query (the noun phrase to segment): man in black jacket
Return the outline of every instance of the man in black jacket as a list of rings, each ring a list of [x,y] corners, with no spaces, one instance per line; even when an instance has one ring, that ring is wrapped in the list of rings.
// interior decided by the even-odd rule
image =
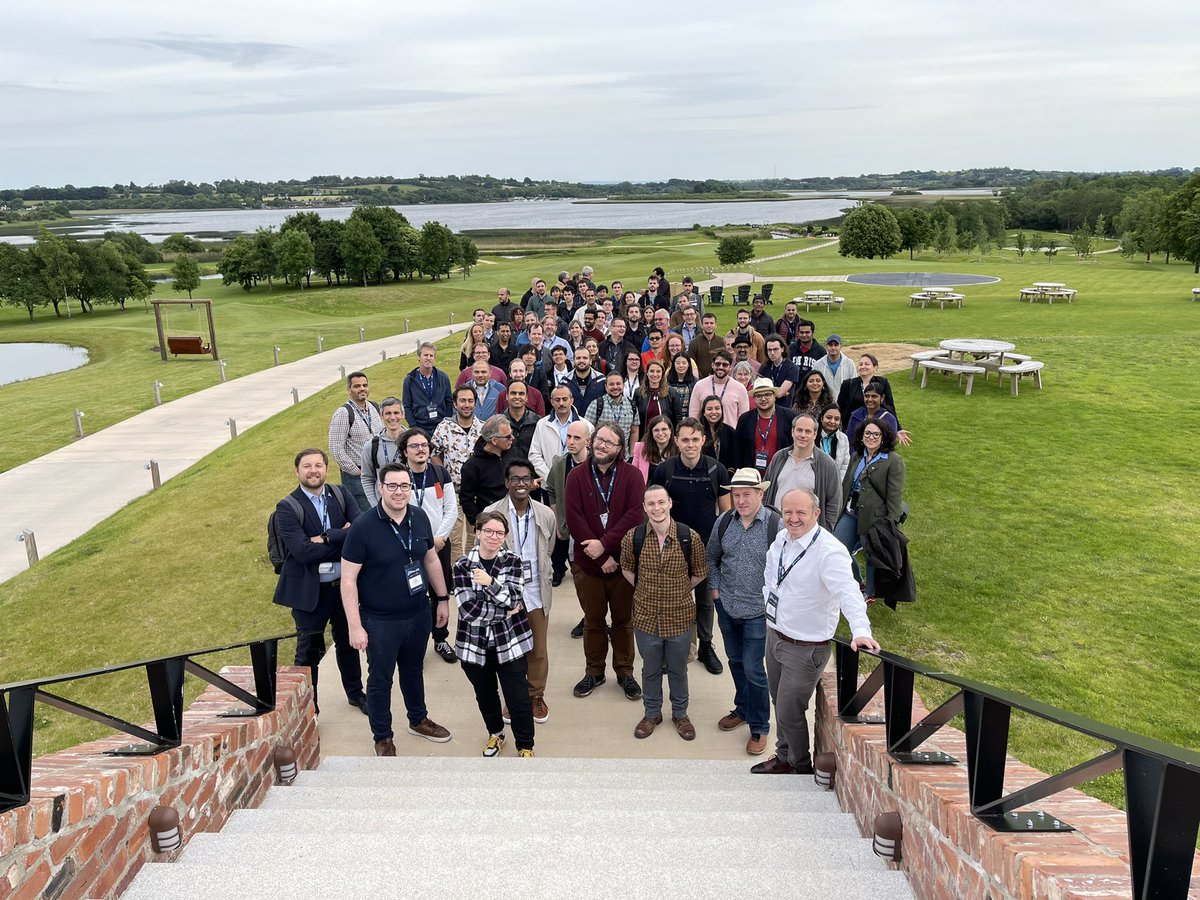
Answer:
[[[467,521],[472,527],[484,509],[507,494],[504,472],[504,462],[514,443],[514,433],[510,420],[502,413],[489,418],[484,424],[472,456],[463,464],[459,499]]]
[[[753,381],[752,392],[755,408],[741,415],[735,429],[735,464],[737,468],[755,468],[762,477],[765,473],[770,461],[778,451],[790,448],[793,444],[792,424],[797,412],[778,406],[773,379],[763,377]]]
[[[366,698],[363,690],[360,656],[349,644],[347,621],[340,595],[341,548],[350,525],[360,512],[353,495],[337,486],[326,484],[328,457],[322,449],[308,448],[297,454],[294,464],[299,483],[296,489],[276,505],[275,518],[277,533],[287,551],[273,601],[290,609],[299,634],[296,645],[295,665],[310,667],[314,702],[317,711],[317,685],[319,664],[326,651],[324,631],[331,624],[337,664],[350,705],[366,713]]]

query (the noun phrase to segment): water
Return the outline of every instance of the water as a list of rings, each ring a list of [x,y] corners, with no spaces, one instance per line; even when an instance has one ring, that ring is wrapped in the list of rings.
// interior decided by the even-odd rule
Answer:
[[[0,343],[0,385],[39,377],[80,367],[88,362],[88,352],[85,348],[49,343]]]
[[[855,200],[887,196],[889,191],[852,191],[839,198],[813,198],[797,192],[794,200],[768,201],[681,203],[659,202],[619,204],[578,202],[570,200],[522,201],[464,204],[434,204],[394,207],[418,228],[428,221],[438,221],[457,232],[474,229],[551,228],[634,229],[672,229],[733,224],[785,222],[800,223],[836,217]],[[278,227],[295,209],[277,210],[182,210],[121,213],[104,217],[79,217],[78,221],[51,230],[81,238],[97,237],[107,230],[133,231],[156,243],[176,231],[203,239],[215,239],[229,234],[250,233],[261,227]],[[346,220],[352,207],[310,209],[324,218]],[[926,191],[926,195],[959,196],[990,194],[990,190]],[[6,235],[1,240],[17,244],[32,244],[34,235]]]

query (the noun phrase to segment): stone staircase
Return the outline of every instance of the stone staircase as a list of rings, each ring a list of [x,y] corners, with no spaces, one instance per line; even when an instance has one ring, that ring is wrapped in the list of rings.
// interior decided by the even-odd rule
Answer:
[[[818,788],[811,777],[749,775],[747,762],[687,760],[376,758],[329,757],[316,771],[302,772],[291,787],[273,787],[260,808],[235,811],[221,832],[194,834],[177,862],[147,864],[124,895],[127,900],[174,898],[355,898],[375,896],[426,897],[705,897],[771,896],[897,900],[913,896],[903,872],[887,870],[831,793]]]

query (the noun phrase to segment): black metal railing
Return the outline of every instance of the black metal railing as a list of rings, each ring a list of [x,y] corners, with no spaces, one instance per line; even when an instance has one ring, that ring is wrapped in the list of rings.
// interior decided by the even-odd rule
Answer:
[[[1200,753],[1110,726],[986,684],[925,667],[919,663],[884,651],[874,654],[881,662],[859,685],[859,653],[851,649],[849,640],[835,637],[838,716],[845,722],[884,724],[889,755],[901,764],[954,764],[959,761],[941,752],[919,752],[919,747],[956,716],[962,714],[966,739],[968,794],[972,814],[997,831],[1070,831],[1071,826],[1044,812],[1026,809],[1027,805],[1119,769],[1124,773],[1133,898],[1187,898],[1200,826]],[[1005,795],[1004,786],[1011,713],[1016,709],[1112,745],[1111,749],[1090,760]],[[954,695],[913,725],[914,680],[917,675],[957,688]],[[884,719],[862,717],[861,713],[882,688],[884,695]]]
[[[108,751],[108,755],[153,755],[179,746],[183,738],[184,688],[184,674],[192,674],[250,707],[234,709],[219,714],[226,717],[257,716],[276,709],[278,642],[295,637],[289,634],[75,673],[0,685],[0,813],[27,804],[30,798],[35,703],[40,702],[133,736],[145,742]],[[155,723],[153,731],[45,690],[48,686],[141,668],[145,670]],[[253,694],[195,661],[195,657],[249,647],[255,685]]]

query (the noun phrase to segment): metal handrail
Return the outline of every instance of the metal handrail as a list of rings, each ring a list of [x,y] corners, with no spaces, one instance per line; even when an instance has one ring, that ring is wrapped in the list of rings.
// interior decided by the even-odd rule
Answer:
[[[1188,895],[1200,824],[1200,753],[1099,722],[1010,691],[935,669],[889,652],[853,651],[847,638],[835,637],[838,718],[848,723],[884,724],[888,753],[895,762],[908,765],[955,764],[959,761],[942,752],[921,752],[916,749],[957,715],[963,715],[967,749],[968,794],[971,813],[996,831],[1070,831],[1073,827],[1046,813],[1024,808],[1029,804],[1111,772],[1123,769],[1134,900],[1151,897],[1184,900]],[[1014,792],[1003,793],[1011,712],[1016,709],[1114,746],[1090,760]],[[950,698],[913,725],[914,677],[919,675],[958,689]],[[884,718],[878,719],[859,715],[882,688],[884,695]],[[859,663],[862,652],[880,659],[880,665],[859,684]]]
[[[22,806],[30,801],[33,752],[34,706],[37,701],[133,736],[147,743],[110,750],[107,755],[152,755],[180,746],[183,734],[183,685],[185,673],[193,675],[247,705],[245,709],[233,709],[220,714],[225,717],[251,717],[274,711],[277,697],[278,642],[296,637],[294,633],[82,671],[0,685],[0,813]],[[151,730],[44,690],[48,686],[140,668],[145,670],[156,726]],[[255,686],[253,694],[197,662],[196,657],[249,647]]]

